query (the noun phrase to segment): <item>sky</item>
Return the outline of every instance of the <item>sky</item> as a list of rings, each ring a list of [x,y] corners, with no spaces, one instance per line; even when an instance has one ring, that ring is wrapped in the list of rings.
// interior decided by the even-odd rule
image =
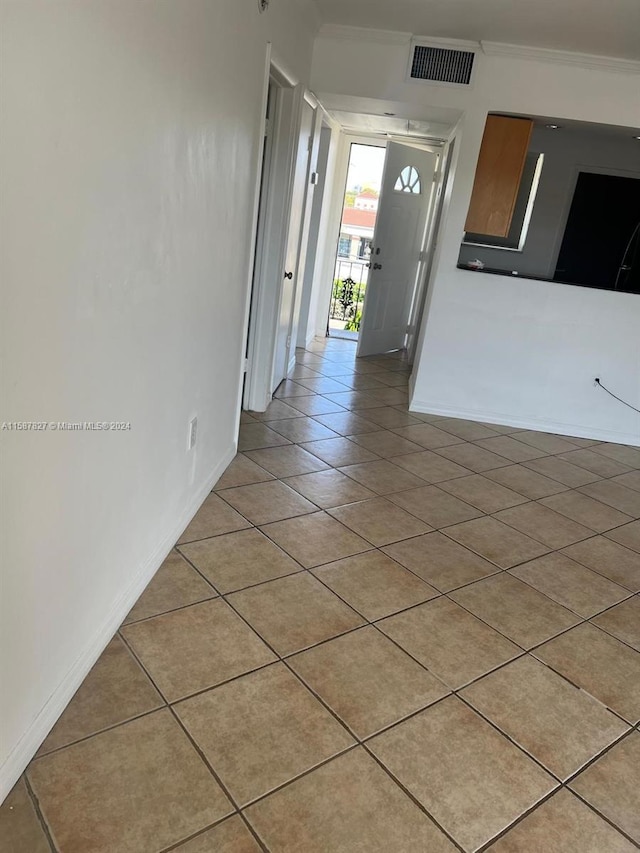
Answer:
[[[385,155],[385,148],[359,144],[352,144],[350,161],[347,180],[347,189],[351,189],[357,186],[368,186],[380,191]]]

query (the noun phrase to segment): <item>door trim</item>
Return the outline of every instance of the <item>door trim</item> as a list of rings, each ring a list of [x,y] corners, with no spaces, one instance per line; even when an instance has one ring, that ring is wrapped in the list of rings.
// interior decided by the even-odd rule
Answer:
[[[243,352],[247,354],[248,366],[245,379],[243,358],[239,380],[242,397],[242,408],[264,412],[271,399],[271,383],[276,331],[282,284],[281,280],[288,228],[287,214],[292,188],[292,166],[294,131],[301,102],[299,81],[277,57],[268,42],[266,53],[262,105],[262,120],[257,138],[254,172],[256,176],[253,209],[247,294],[244,323]],[[278,91],[274,116],[271,129],[273,134],[269,173],[264,188],[262,182],[267,100],[271,81],[277,86]],[[263,223],[257,223],[262,192],[266,193],[265,217]],[[270,252],[261,251],[262,246],[270,246]],[[239,425],[240,407],[237,416]]]

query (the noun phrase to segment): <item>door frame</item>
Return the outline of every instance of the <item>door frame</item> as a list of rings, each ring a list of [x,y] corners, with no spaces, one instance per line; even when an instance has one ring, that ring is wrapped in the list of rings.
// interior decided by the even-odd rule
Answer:
[[[362,135],[341,131],[340,136],[332,189],[329,200],[330,208],[328,219],[328,237],[326,241],[322,275],[323,283],[318,299],[318,310],[316,318],[316,332],[318,336],[326,334],[328,316],[330,310],[334,271],[336,264],[344,201],[352,144],[359,144],[386,149],[388,139],[379,135]]]
[[[276,331],[281,298],[283,265],[289,225],[287,216],[291,199],[295,149],[296,129],[302,104],[303,88],[296,77],[267,43],[261,112],[262,119],[256,145],[255,167],[256,184],[254,193],[247,294],[244,320],[243,351],[247,355],[242,360],[240,378],[241,408],[264,412],[271,399],[271,383]],[[277,88],[275,115],[273,121],[269,169],[263,185],[262,174],[265,148],[266,114],[269,86],[272,81]],[[258,221],[263,194],[265,195],[263,222]]]

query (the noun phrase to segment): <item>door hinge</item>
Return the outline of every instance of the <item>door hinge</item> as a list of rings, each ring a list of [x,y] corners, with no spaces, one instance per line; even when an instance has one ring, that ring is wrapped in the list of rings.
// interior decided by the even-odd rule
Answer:
[[[243,373],[247,373],[249,368],[249,360],[248,358],[244,358],[243,363]]]
[[[289,349],[291,346],[291,336],[289,335],[286,340],[286,347]]]
[[[309,153],[312,149],[313,145],[313,135],[310,135],[308,139],[308,149]]]
[[[426,250],[421,250],[419,254],[419,260],[422,262],[427,260],[428,256],[428,254]]]
[[[438,172],[434,172],[432,181],[435,182],[438,180]]]

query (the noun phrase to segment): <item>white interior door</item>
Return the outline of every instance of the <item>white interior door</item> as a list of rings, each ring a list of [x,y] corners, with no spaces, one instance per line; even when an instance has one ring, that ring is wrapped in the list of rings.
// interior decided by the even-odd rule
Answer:
[[[372,355],[402,348],[405,344],[411,306],[420,267],[428,215],[431,205],[438,154],[403,143],[388,142],[384,173],[374,235],[369,274],[358,341],[358,356]]]
[[[303,101],[302,111],[294,171],[286,252],[276,336],[272,382],[272,392],[276,389],[280,383],[287,375],[290,357],[291,342],[291,332],[299,267],[300,244],[304,217],[306,190],[310,152],[310,144],[314,111],[308,103]]]

